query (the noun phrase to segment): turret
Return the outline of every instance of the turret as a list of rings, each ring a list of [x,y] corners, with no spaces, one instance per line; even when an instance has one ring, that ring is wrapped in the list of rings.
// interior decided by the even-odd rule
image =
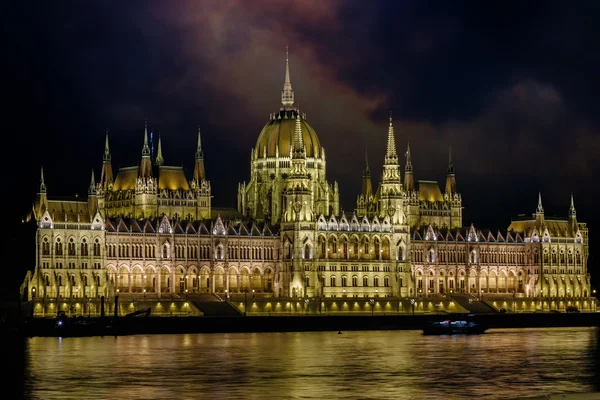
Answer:
[[[536,227],[541,228],[544,224],[544,209],[542,205],[541,191],[538,195],[538,204],[535,215],[536,223]]]
[[[568,216],[572,234],[574,235],[577,229],[576,208],[575,210],[573,194],[571,194],[569,212],[568,211]]]
[[[36,206],[34,206],[34,212],[37,219],[39,220],[48,207],[47,195],[46,190],[47,190],[44,179],[44,174],[43,167],[41,167],[41,173],[39,191],[37,197]]]
[[[449,149],[449,154],[447,174],[445,190],[446,195],[447,195],[451,201],[455,193],[457,193],[456,188],[455,171],[452,162],[452,157],[451,146]]]
[[[410,145],[409,142],[407,146],[406,157],[405,173],[404,180],[404,189],[409,192],[415,190],[413,171],[413,168],[411,160],[411,154]]]
[[[111,156],[109,148],[108,131],[106,133],[105,145],[105,149],[103,157],[103,164],[101,174],[100,185],[104,190],[104,191],[108,190],[111,186],[113,182],[113,175],[111,163]]]
[[[402,189],[401,178],[399,170],[398,157],[396,150],[394,129],[391,112],[390,111],[387,145],[384,161],[380,191],[378,212],[380,217],[390,216],[393,224],[399,221],[399,210],[402,205]]]
[[[290,78],[289,63],[288,50],[286,45],[286,68],[284,85],[283,90],[281,96],[282,105],[284,109],[288,110],[293,108],[294,100],[294,93],[292,89]]]
[[[363,177],[362,190],[361,194],[367,199],[372,195],[372,184],[370,171],[368,161],[368,157],[367,150],[365,150],[365,168],[363,172]]]
[[[142,152],[142,156],[141,163],[139,171],[139,176],[143,178],[147,178],[152,176],[152,166],[150,153],[150,149],[148,143],[148,139],[147,124],[145,121],[144,136],[144,142]]]
[[[159,134],[158,144],[157,155],[155,160],[155,164],[158,166],[164,165],[164,159],[162,153],[161,137]]]
[[[194,168],[193,179],[199,186],[200,182],[206,179],[205,172],[203,154],[201,143],[201,137],[200,128],[198,128],[197,146],[195,154],[195,164]]]
[[[94,171],[92,168],[90,184],[88,190],[88,210],[91,219],[95,215],[98,209],[97,191],[97,187],[95,181]]]

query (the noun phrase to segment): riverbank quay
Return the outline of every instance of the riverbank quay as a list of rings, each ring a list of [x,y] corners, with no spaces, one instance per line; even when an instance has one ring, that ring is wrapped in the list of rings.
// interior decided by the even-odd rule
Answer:
[[[27,337],[112,336],[144,334],[226,333],[243,332],[290,332],[313,331],[333,331],[337,332],[375,330],[420,330],[432,321],[456,318],[464,318],[465,314],[442,314],[438,315],[377,315],[371,316],[359,315],[255,316],[213,317],[175,317],[95,318],[84,318],[73,321],[64,326],[57,326],[57,319],[45,318],[26,318],[16,328],[18,335]],[[469,318],[487,329],[502,328],[542,328],[565,327],[600,327],[600,313],[555,314],[551,313],[520,313],[499,315],[470,315]]]

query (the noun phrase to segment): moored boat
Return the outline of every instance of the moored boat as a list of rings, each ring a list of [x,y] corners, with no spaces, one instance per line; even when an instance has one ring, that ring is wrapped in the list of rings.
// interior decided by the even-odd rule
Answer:
[[[469,334],[483,334],[487,328],[476,322],[465,318],[457,318],[455,319],[448,319],[429,321],[423,329],[423,335],[446,335]]]

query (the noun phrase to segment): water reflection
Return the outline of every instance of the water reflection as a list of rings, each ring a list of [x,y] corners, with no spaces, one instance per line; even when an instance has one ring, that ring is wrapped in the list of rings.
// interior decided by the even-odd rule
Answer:
[[[112,398],[143,399],[175,398],[184,399],[238,397],[247,399],[282,398],[315,399],[334,398],[389,399],[468,398],[502,399],[555,393],[600,391],[598,370],[599,332],[598,328],[563,328],[559,329],[522,329],[492,330],[480,336],[424,336],[418,331],[336,332],[165,335],[88,338],[30,338],[25,351],[27,361],[24,391],[27,398],[51,399]]]

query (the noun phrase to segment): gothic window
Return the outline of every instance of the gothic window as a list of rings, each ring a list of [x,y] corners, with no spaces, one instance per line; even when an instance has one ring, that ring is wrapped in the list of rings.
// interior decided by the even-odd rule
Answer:
[[[325,238],[321,236],[320,238],[319,236],[319,246],[320,252],[319,257],[324,257],[326,253],[326,243]],[[304,257],[307,258],[309,257]]]
[[[336,285],[336,277],[334,276],[333,275],[330,279],[330,285],[331,287],[335,287]]]
[[[477,263],[477,255],[475,250],[472,250],[470,254],[470,263],[473,264]]]
[[[334,236],[334,238],[332,238],[332,253],[335,254],[337,253],[337,240]]]
[[[358,257],[359,250],[358,252],[359,248],[358,243],[358,239],[355,239],[353,242],[353,251],[356,257],[357,255]]]
[[[42,244],[42,255],[49,256],[50,254],[50,245],[48,239],[49,238],[44,238]]]
[[[552,263],[555,264],[557,263],[557,256],[555,252],[556,251],[553,251],[552,256]]]
[[[69,240],[68,247],[68,255],[70,256],[74,256],[75,254],[75,244],[73,239],[72,238]]]
[[[375,258],[378,259],[380,258],[380,243],[378,238],[376,238],[374,244],[374,246]]]
[[[223,247],[220,245],[219,244],[216,248],[216,252],[215,257],[217,259],[223,259]]]
[[[347,240],[344,239],[343,243],[342,244],[342,250],[345,258],[347,257],[348,249],[348,245]]]
[[[544,253],[543,257],[544,261],[543,261],[546,265],[549,261],[549,255],[546,253]]]
[[[346,276],[342,276],[342,287],[346,287],[347,285],[347,278]]]
[[[379,279],[378,277],[374,277],[373,281],[373,285],[374,287],[378,287],[379,285]]]
[[[577,251],[576,256],[576,264],[579,264],[577,265],[581,264],[581,257],[579,251]]]
[[[84,256],[88,256],[88,245],[86,239],[83,239],[81,245],[81,255]]]
[[[305,279],[305,285],[307,288],[310,287],[310,279],[311,278],[307,277]]]
[[[434,249],[430,249],[427,256],[427,261],[430,263],[434,263],[435,261],[435,253]]]
[[[55,246],[55,255],[60,256],[62,256],[63,252],[63,247],[60,239],[59,237],[56,241]]]
[[[568,262],[569,264],[573,264],[573,256],[571,252],[569,252],[568,255]]]
[[[162,257],[165,258],[169,258],[169,246],[166,242],[163,246]]]
[[[352,285],[353,287],[357,287],[358,285],[358,278],[355,276],[353,276],[352,279]]]
[[[565,264],[565,256],[564,252],[561,251],[560,256],[560,262],[561,264]]]
[[[364,244],[364,248],[363,252],[364,250],[365,255],[368,255],[369,253],[369,245],[368,241],[365,241]]]
[[[58,278],[58,286],[63,286],[63,282],[62,275],[59,275]]]
[[[364,276],[366,277],[363,277],[363,285],[364,287],[368,287],[369,286],[368,283],[368,277]]]
[[[306,259],[311,259],[311,255],[310,246],[308,243],[304,246],[304,254],[303,258]]]
[[[384,278],[384,285],[385,287],[389,287],[389,278],[390,277],[386,276]]]

